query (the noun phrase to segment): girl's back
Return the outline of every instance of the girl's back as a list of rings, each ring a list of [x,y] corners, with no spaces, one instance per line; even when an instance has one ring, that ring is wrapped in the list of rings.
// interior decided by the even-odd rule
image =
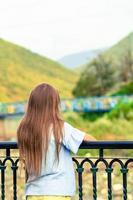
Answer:
[[[85,135],[85,133],[73,127],[68,123],[64,121],[63,132],[63,139],[61,143],[61,148],[59,156],[59,164],[55,163],[54,164],[55,154],[55,150],[56,148],[55,141],[51,128],[51,136],[49,142],[48,153],[47,151],[46,167],[44,164],[44,159],[43,159],[41,172],[40,176],[37,177],[30,175],[28,179],[26,184],[25,191],[26,196],[31,195],[41,195],[64,196],[74,196],[76,191],[75,176],[75,175],[72,158],[71,154],[71,150],[75,155],[77,152],[79,147],[82,142]]]

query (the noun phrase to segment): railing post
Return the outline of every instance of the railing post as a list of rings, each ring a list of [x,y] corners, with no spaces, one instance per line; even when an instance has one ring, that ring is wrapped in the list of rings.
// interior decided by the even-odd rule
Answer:
[[[94,167],[90,168],[90,169],[93,174],[93,200],[97,200],[97,186],[96,173],[98,170],[98,168]]]
[[[79,191],[79,200],[82,200],[83,199],[83,195],[82,182],[82,173],[84,170],[84,168],[80,165],[79,165],[76,170],[78,173],[78,177]]]
[[[108,168],[104,170],[107,172],[108,184],[108,200],[112,200],[112,184],[111,173],[113,172],[113,168],[108,167]]]
[[[5,172],[6,166],[1,166],[3,165],[0,166],[1,172],[1,200],[5,200]]]
[[[99,151],[99,158],[103,158],[103,148],[100,148]]]
[[[17,200],[17,172],[18,166],[14,165],[15,166],[11,166],[11,167],[13,171],[13,200]]]
[[[128,169],[127,168],[123,168],[119,170],[122,172],[123,176],[123,200],[127,200],[127,177]]]

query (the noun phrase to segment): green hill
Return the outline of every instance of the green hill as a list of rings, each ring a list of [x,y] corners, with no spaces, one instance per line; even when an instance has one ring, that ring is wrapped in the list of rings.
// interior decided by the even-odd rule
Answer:
[[[122,39],[117,43],[103,53],[104,56],[107,57],[111,58],[112,59],[114,63],[119,63],[119,59],[120,61],[123,55],[124,55],[126,51],[130,49],[133,53],[133,32],[132,32],[124,38]]]
[[[112,62],[113,67],[115,71],[116,77],[118,77],[114,86],[111,90],[109,90],[107,94],[119,94],[123,92],[123,95],[125,90],[125,94],[128,94],[129,92],[127,88],[131,87],[130,86],[130,82],[132,81],[132,78],[127,78],[127,80],[126,82],[122,80],[119,78],[119,74],[123,73],[124,74],[126,75],[123,75],[128,77],[130,73],[128,70],[129,70],[129,66],[127,65],[132,62],[131,66],[133,71],[133,32],[132,32],[125,37],[126,38],[121,39],[118,43],[114,45],[106,51],[103,54],[104,58],[106,59],[110,59]],[[124,59],[128,59],[125,63]],[[128,85],[129,83],[129,87]]]
[[[54,61],[45,57],[39,55],[15,44],[13,44],[2,39],[0,39],[0,102],[4,102],[4,101],[8,102],[25,100],[29,94],[30,90],[36,85],[42,82],[47,82],[52,85],[58,89],[62,98],[65,97],[69,98],[73,96],[71,92],[77,80],[78,76],[77,74]]]
[[[131,32],[131,33],[121,40],[116,44],[109,48],[94,59],[79,68],[81,74],[76,86],[73,91],[73,94],[76,96],[99,95],[108,95],[113,94],[120,90],[121,89],[121,85],[125,85],[129,83],[133,80],[133,32]]]
[[[106,58],[108,58],[112,60],[114,65],[119,63],[123,55],[130,48],[133,53],[133,32],[132,32],[124,38],[122,39],[117,43],[106,50],[102,53],[101,54]],[[78,71],[81,72],[87,67],[85,66],[89,66],[90,63],[94,61],[92,59],[91,62],[87,62],[86,64],[82,65],[79,67],[77,66],[76,70],[80,70]]]

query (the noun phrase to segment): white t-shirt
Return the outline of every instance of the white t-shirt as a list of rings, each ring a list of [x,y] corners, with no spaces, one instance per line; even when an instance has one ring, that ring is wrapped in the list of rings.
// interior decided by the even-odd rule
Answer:
[[[46,169],[44,166],[44,161],[42,162],[42,166],[41,175],[37,177],[29,177],[25,186],[25,195],[53,195],[70,196],[74,196],[76,191],[75,175],[73,163],[71,153],[72,151],[75,155],[76,154],[78,150],[80,145],[82,142],[85,135],[85,132],[80,131],[80,130],[75,128],[65,121],[64,124],[63,133],[64,135],[59,156],[59,163],[58,167],[55,163],[53,166],[53,162],[55,158],[55,151],[56,147],[55,144],[54,137],[52,134],[50,141],[47,154],[46,165]]]

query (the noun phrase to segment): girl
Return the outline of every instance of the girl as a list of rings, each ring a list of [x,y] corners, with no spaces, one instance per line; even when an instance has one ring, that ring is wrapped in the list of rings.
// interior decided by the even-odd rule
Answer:
[[[38,85],[32,90],[28,101],[28,105],[24,116],[18,127],[17,132],[17,140],[19,149],[21,168],[23,163],[27,175],[25,187],[25,194],[27,200],[70,200],[71,196],[75,195],[76,188],[75,181],[75,176],[72,158],[71,155],[71,151],[76,154],[80,145],[83,140],[96,140],[94,137],[73,127],[68,123],[63,120],[60,115],[60,99],[58,91],[50,85],[45,83],[43,83]]]

